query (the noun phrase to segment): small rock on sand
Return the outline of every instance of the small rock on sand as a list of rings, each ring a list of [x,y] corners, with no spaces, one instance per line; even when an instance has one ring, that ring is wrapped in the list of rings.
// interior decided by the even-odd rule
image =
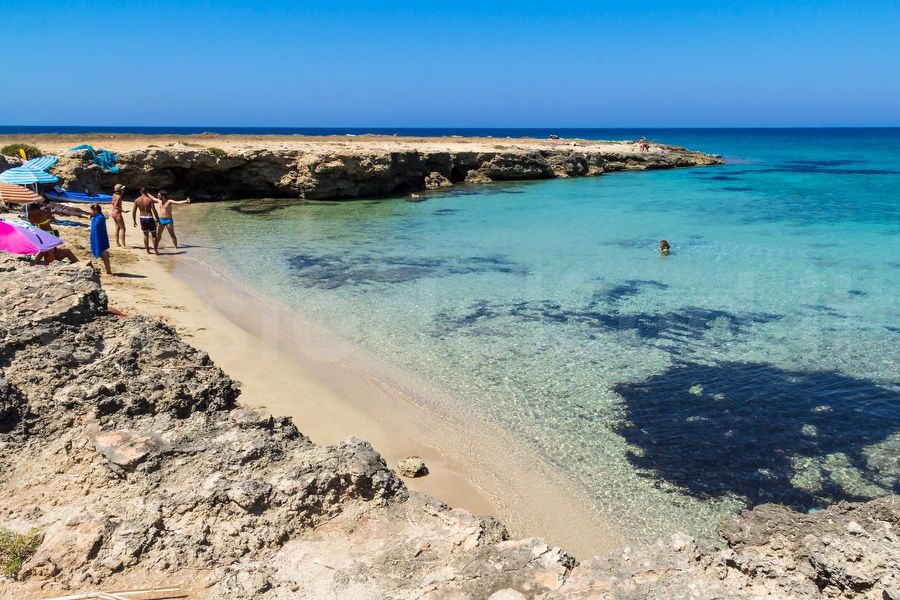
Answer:
[[[411,456],[398,462],[398,471],[403,477],[415,478],[427,475],[429,472],[424,460],[420,457],[416,456]]]

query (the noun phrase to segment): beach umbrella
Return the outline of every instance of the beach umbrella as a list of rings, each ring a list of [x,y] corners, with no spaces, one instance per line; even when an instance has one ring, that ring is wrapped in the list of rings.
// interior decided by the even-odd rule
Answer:
[[[59,159],[57,156],[51,156],[42,156],[34,158],[25,162],[21,167],[37,171],[46,171],[57,163]]]
[[[19,185],[2,182],[0,182],[0,202],[16,204],[26,204],[43,202],[43,198],[29,189]]]
[[[43,230],[21,221],[9,221],[0,219],[0,250],[13,254],[28,255],[34,255],[62,245],[63,240]]]
[[[19,184],[54,183],[58,181],[58,177],[43,171],[37,171],[23,167],[18,167],[9,169],[0,173],[0,182]]]

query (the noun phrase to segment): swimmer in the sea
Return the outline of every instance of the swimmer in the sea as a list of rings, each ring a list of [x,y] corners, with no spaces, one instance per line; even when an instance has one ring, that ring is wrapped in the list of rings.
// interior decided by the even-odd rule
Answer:
[[[659,251],[661,256],[666,256],[670,254],[670,243],[666,240],[661,240],[659,244]]]

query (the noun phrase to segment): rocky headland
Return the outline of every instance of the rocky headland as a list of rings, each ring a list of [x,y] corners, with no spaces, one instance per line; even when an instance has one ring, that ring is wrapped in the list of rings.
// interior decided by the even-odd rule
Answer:
[[[189,136],[138,136],[121,134],[113,135],[47,135],[20,137],[0,136],[0,146],[17,141],[32,143],[43,151],[62,156],[53,173],[61,178],[62,185],[80,191],[109,192],[115,183],[123,183],[133,193],[142,186],[205,200],[257,197],[319,199],[347,199],[405,194],[472,183],[596,176],[612,171],[662,169],[722,164],[721,158],[679,147],[653,143],[645,152],[634,142],[481,138],[424,138],[381,136],[244,136],[205,134]],[[104,172],[84,151],[68,152],[68,148],[85,143],[117,152],[119,173]],[[0,158],[0,170],[20,163],[13,157]]]
[[[247,409],[239,401],[240,386],[166,325],[141,316],[115,317],[107,313],[107,297],[91,265],[35,267],[4,255],[0,259],[0,535],[30,534],[37,543],[20,553],[21,564],[0,577],[0,598],[21,599],[120,589],[177,588],[192,598],[635,598],[900,598],[900,498],[892,496],[860,504],[842,503],[813,514],[800,514],[776,505],[762,505],[720,525],[721,548],[703,547],[683,535],[601,557],[575,557],[538,539],[510,539],[501,522],[451,508],[430,497],[411,492],[368,443],[354,438],[333,446],[313,445],[291,420]],[[0,543],[0,562],[10,563]]]

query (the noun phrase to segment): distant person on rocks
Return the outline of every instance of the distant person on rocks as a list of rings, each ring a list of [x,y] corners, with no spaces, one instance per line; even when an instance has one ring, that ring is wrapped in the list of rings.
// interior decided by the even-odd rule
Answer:
[[[664,256],[668,256],[670,253],[670,243],[666,240],[661,240],[659,244],[659,249],[660,255]]]
[[[140,196],[134,200],[133,221],[133,226],[137,227],[137,220],[139,215],[143,236],[145,249],[150,255],[149,239],[152,235],[153,243],[153,253],[158,254],[158,240],[156,222],[158,218],[158,214],[155,205],[154,199],[147,193],[146,188],[141,188]]]
[[[100,205],[95,203],[91,205],[90,240],[90,244],[91,252],[95,258],[101,259],[104,265],[106,273],[111,275],[112,273],[110,265],[109,252],[110,245],[108,237],[106,219],[102,212]]]
[[[159,219],[159,223],[157,231],[157,237],[161,242],[161,235],[164,230],[168,230],[171,238],[176,249],[178,248],[178,242],[174,231],[173,206],[187,204],[191,203],[190,196],[186,200],[180,201],[169,199],[166,190],[160,190],[157,197],[152,198],[157,202],[159,202],[162,215]]]
[[[112,206],[110,216],[116,226],[116,243],[118,247],[126,247],[125,234],[126,236],[126,226],[122,214],[129,211],[123,210],[123,193],[126,187],[121,184],[116,184],[114,188],[114,193],[111,202]]]

